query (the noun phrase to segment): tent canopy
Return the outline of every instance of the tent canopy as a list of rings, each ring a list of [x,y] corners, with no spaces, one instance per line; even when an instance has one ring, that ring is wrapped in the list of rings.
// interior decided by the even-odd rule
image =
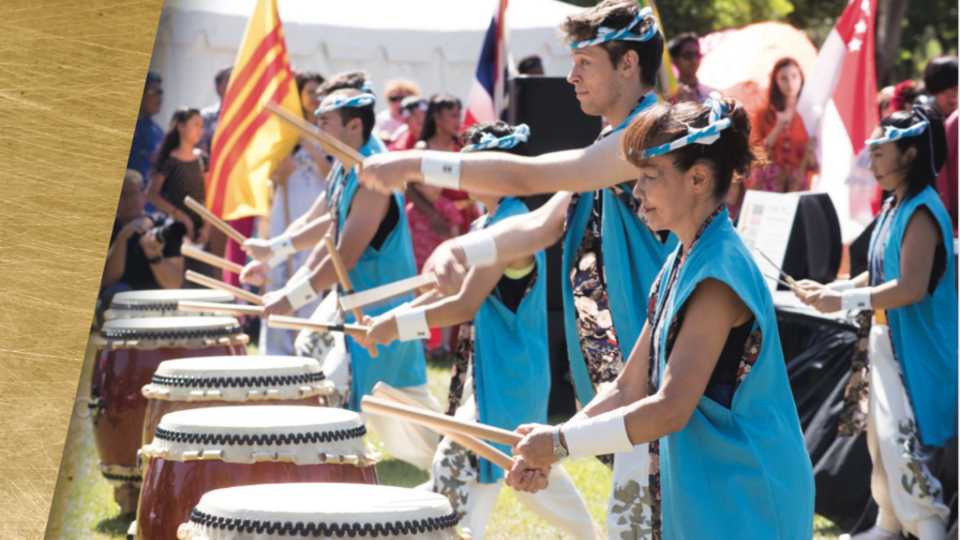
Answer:
[[[376,92],[382,96],[383,84],[391,78],[406,77],[418,82],[425,96],[444,91],[465,100],[471,84],[483,39],[498,0],[353,0],[346,2],[331,0],[277,0],[292,65],[297,69],[315,70],[327,76],[343,71],[363,69],[371,76]],[[219,69],[232,64],[257,0],[181,0],[175,13],[166,14],[161,20],[155,53],[166,54],[163,70],[165,97],[163,108],[155,119],[164,126],[177,107],[187,105],[197,107],[215,104],[217,100],[212,78]],[[565,75],[570,65],[569,54],[557,39],[556,28],[565,17],[582,9],[554,0],[511,0],[507,16],[510,50],[516,60],[528,54],[540,54],[547,75]],[[383,110],[386,105],[381,100],[376,110]]]

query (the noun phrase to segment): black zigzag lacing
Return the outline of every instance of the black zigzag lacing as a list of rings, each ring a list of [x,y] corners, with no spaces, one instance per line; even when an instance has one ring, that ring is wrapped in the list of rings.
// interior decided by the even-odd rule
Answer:
[[[171,302],[152,302],[148,303],[138,302],[115,302],[111,303],[111,309],[125,310],[130,311],[179,311],[179,301],[173,301]],[[216,302],[216,300],[212,300],[212,302]]]
[[[117,474],[106,472],[102,472],[103,477],[108,480],[124,483],[135,483],[142,482],[142,476],[138,474],[125,475],[121,474]]]
[[[168,430],[158,427],[155,433],[156,439],[171,441],[177,443],[231,445],[275,445],[317,443],[324,443],[362,438],[366,435],[366,427],[361,425],[353,428],[319,432],[260,435],[256,434],[223,434],[184,432]]]
[[[459,520],[456,511],[443,517],[380,523],[340,523],[286,522],[217,517],[194,508],[191,517],[191,521],[200,525],[244,533],[287,535],[291,536],[342,537],[370,536],[375,538],[380,535],[405,535],[436,531],[457,526]]]
[[[101,331],[101,337],[114,340],[175,340],[216,338],[237,335],[242,333],[242,329],[239,325],[224,328],[188,329],[166,330],[116,329],[106,329]]]
[[[154,375],[151,382],[154,384],[177,387],[210,388],[241,387],[257,387],[282,386],[313,383],[325,380],[325,376],[322,371],[303,374],[276,376],[223,377],[202,377]]]

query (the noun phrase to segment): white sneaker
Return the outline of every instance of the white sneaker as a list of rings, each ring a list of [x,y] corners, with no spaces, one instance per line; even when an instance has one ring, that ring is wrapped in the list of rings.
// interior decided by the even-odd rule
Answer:
[[[838,540],[900,540],[901,537],[899,532],[892,532],[884,530],[879,525],[875,525],[870,529],[852,536],[848,534],[840,535]]]

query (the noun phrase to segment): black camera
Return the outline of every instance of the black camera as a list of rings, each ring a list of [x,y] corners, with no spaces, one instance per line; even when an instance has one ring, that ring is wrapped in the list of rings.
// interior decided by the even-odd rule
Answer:
[[[168,221],[160,225],[156,226],[148,231],[148,234],[152,234],[157,241],[167,245],[172,242],[182,243],[183,238],[187,232],[187,228],[183,223],[176,221]]]

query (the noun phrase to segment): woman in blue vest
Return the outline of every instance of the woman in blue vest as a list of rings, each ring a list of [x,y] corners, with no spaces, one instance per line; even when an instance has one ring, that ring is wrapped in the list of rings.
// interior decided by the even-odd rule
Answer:
[[[651,292],[647,320],[626,366],[615,382],[569,422],[556,427],[531,425],[517,429],[526,438],[513,449],[517,458],[506,483],[526,490],[544,468],[567,456],[574,458],[630,450],[634,445],[650,442],[649,490],[639,495],[651,501],[652,515],[642,539],[734,539],[749,538],[809,540],[813,534],[814,479],[786,374],[771,295],[752,257],[732,225],[723,202],[734,178],[746,178],[759,158],[749,141],[751,122],[740,103],[714,95],[705,103],[662,104],[645,111],[628,127],[622,141],[623,155],[640,170],[635,191],[653,228],[672,231],[682,244],[669,256]]]
[[[859,540],[899,538],[902,530],[922,539],[945,539],[950,510],[944,505],[941,485],[926,466],[932,449],[944,446],[957,437],[958,377],[958,305],[955,284],[956,274],[951,221],[933,186],[946,154],[945,131],[939,115],[933,108],[918,107],[887,116],[867,142],[871,159],[870,168],[882,189],[893,192],[878,218],[870,243],[869,270],[849,281],[837,281],[826,287],[806,280],[799,284],[810,292],[803,300],[821,311],[861,310],[862,347],[854,361],[840,435],[851,435],[866,430],[873,469],[870,488],[881,510],[874,528],[852,537]]]
[[[474,267],[468,274],[464,285],[457,294],[445,297],[435,290],[419,296],[406,311],[395,311],[364,321],[371,327],[365,343],[389,344],[396,340],[405,341],[429,334],[429,329],[461,324],[451,381],[447,413],[463,420],[482,423],[512,430],[525,423],[546,421],[550,384],[549,352],[547,331],[545,253],[540,251],[484,268]],[[433,491],[446,495],[475,540],[481,540],[501,487],[504,470],[444,437],[434,456],[431,480]],[[518,500],[547,522],[575,538],[593,538],[594,524],[586,505],[569,476],[560,468],[550,478],[549,487],[535,494],[518,493]],[[523,155],[530,130],[524,125],[514,128],[502,121],[477,123],[462,134],[463,152],[498,150]],[[471,197],[483,204],[488,213],[472,223],[471,231],[482,230],[509,217],[526,214],[527,208],[519,199],[471,193]],[[509,452],[508,446],[496,444],[501,450]]]

